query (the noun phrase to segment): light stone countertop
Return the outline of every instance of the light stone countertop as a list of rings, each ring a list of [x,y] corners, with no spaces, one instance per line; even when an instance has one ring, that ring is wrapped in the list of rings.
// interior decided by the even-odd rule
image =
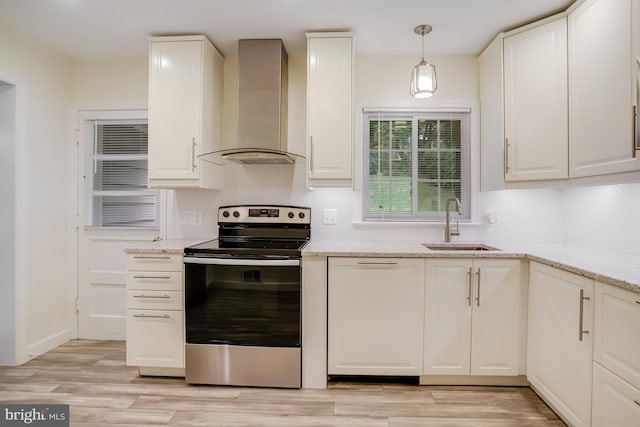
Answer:
[[[125,252],[130,253],[166,253],[181,254],[184,252],[184,248],[190,246],[210,240],[205,238],[196,240],[192,239],[175,239],[161,240],[154,242],[140,242],[135,244],[137,245],[125,249]]]
[[[594,249],[564,245],[533,245],[527,244],[517,245],[486,242],[486,244],[500,249],[500,251],[466,251],[429,250],[419,243],[408,241],[390,241],[386,240],[376,241],[325,241],[319,240],[310,242],[303,250],[302,257],[319,256],[378,257],[437,258],[524,258],[556,267],[587,277],[640,293],[640,256]]]

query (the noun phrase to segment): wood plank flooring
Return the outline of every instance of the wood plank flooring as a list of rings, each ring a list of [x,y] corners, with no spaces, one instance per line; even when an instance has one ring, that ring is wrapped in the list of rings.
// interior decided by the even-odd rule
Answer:
[[[65,403],[70,405],[71,425],[79,427],[122,426],[258,426],[262,427],[351,426],[385,427],[484,426],[498,427],[507,426],[565,426],[554,413],[528,388],[506,387],[421,386],[394,384],[332,383],[328,390],[293,390],[186,385],[183,379],[140,377],[137,368],[125,366],[124,342],[111,341],[73,340],[19,367],[0,367],[0,403]]]

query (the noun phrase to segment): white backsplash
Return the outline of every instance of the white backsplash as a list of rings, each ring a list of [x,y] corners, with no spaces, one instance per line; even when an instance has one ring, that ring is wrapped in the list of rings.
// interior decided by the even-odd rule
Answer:
[[[561,189],[513,190],[478,193],[475,204],[475,223],[461,225],[461,235],[453,240],[522,243],[568,244],[640,255],[640,184],[614,185]],[[304,185],[304,168],[299,166],[287,168],[273,168],[269,166],[253,166],[249,168],[230,165],[225,167],[225,188],[219,191],[197,190],[182,190],[169,193],[175,202],[169,203],[169,237],[203,239],[217,235],[217,207],[230,204],[266,203],[300,205],[312,207],[312,238],[323,240],[406,240],[426,242],[443,241],[443,224],[393,223],[373,223],[361,222],[360,193],[349,188],[325,188],[307,189]],[[202,213],[202,226],[180,224],[178,220],[180,211],[194,211]],[[323,224],[323,209],[337,209],[337,225]],[[496,224],[489,224],[486,212],[494,212]]]
[[[566,228],[565,243],[619,252],[640,255],[640,183],[626,184],[578,188],[572,188],[565,191],[565,220]]]

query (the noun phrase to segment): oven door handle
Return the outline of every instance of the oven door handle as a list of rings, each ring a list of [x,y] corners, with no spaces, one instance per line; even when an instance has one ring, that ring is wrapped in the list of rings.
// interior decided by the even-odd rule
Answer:
[[[221,265],[232,265],[255,266],[300,266],[300,259],[295,259],[271,260],[265,259],[231,259],[223,258],[201,257],[184,257],[184,263],[187,264]]]

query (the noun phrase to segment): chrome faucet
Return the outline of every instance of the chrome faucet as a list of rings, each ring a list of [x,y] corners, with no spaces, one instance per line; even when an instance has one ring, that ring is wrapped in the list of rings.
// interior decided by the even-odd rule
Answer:
[[[451,229],[450,222],[450,202],[455,202],[457,212],[460,216],[463,213],[460,200],[457,198],[448,198],[446,204],[446,223],[444,232],[445,234],[445,242],[451,242],[451,236],[460,236],[459,225],[457,221],[456,222],[455,229]]]

